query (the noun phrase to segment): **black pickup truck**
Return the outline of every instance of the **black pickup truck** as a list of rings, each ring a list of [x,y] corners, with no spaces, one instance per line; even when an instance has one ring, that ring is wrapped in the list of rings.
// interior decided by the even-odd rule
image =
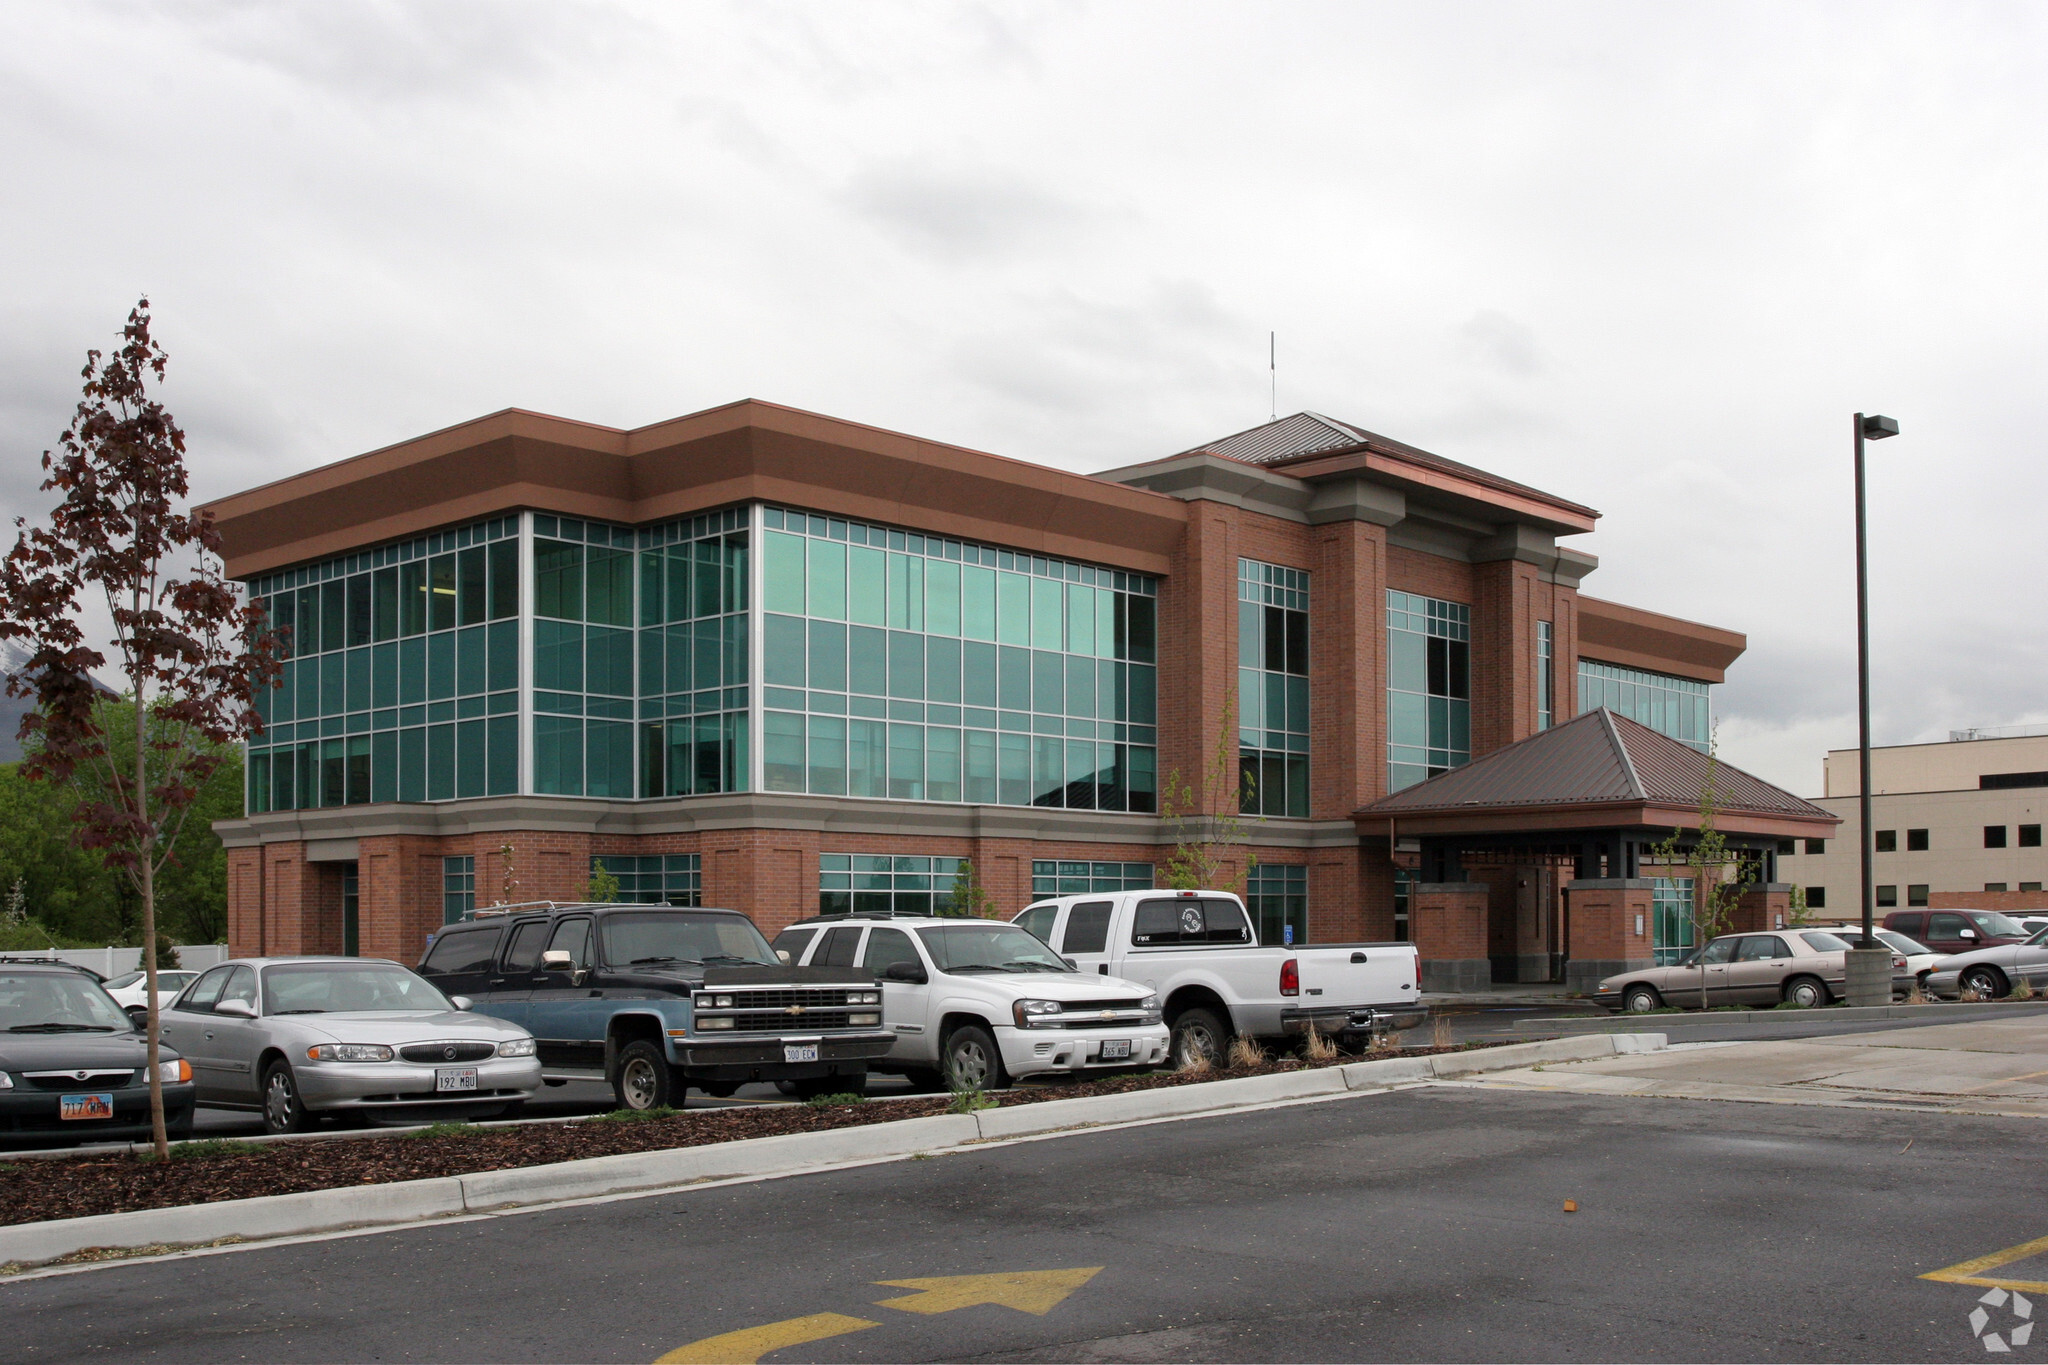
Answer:
[[[797,968],[783,965],[750,919],[737,911],[650,905],[545,903],[483,909],[437,933],[416,969],[446,994],[466,998],[463,1007],[523,1025],[535,1038],[547,1083],[602,1080],[611,1085],[622,1109],[681,1107],[688,1086],[722,1098],[749,1081],[783,1081],[803,1097],[861,1089],[869,1061],[886,1055],[893,1038],[882,1026],[881,988],[867,971],[850,968]]]

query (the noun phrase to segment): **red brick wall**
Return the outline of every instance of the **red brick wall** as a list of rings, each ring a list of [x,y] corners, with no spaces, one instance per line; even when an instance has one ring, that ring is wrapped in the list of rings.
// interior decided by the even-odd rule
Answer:
[[[1574,960],[1646,960],[1652,956],[1651,887],[1588,886],[1577,882],[1566,887],[1570,957]],[[1640,914],[1643,932],[1636,933],[1636,919]]]
[[[2008,891],[2004,892],[1929,892],[1930,908],[1955,908],[1993,910],[2007,913],[2048,909],[2048,892],[2032,891]],[[1876,912],[1879,918],[1893,910],[1906,907],[1881,907]],[[1860,906],[1844,913],[1860,915]]]
[[[1488,955],[1488,911],[1489,889],[1485,883],[1419,883],[1411,893],[1410,918],[1412,936],[1421,958],[1427,960],[1485,959]]]

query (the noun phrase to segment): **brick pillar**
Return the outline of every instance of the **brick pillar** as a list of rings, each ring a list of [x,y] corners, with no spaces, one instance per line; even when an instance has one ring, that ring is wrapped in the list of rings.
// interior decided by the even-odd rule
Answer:
[[[1534,685],[1536,568],[1526,562],[1509,559],[1475,565],[1472,631],[1472,676],[1471,739],[1474,759],[1535,733],[1536,702]]]
[[[798,830],[716,831],[705,836],[702,852],[702,899],[704,905],[737,910],[748,915],[764,935],[772,937],[788,924],[817,913],[817,863],[821,839],[817,832]]]
[[[226,849],[227,915],[226,935],[231,955],[256,956],[263,952],[263,917],[264,911],[263,848],[259,845]]]
[[[271,955],[289,955],[317,951],[309,945],[317,939],[320,904],[318,865],[306,862],[304,842],[292,841],[263,845],[266,882],[263,892],[264,916],[257,945],[234,945],[237,952],[260,952]]]
[[[1394,917],[1395,865],[1385,839],[1370,839],[1361,843],[1358,866],[1361,926],[1360,937],[1367,941],[1389,941],[1394,938],[1396,925]]]
[[[1364,941],[1372,937],[1367,930],[1359,850],[1355,847],[1312,850],[1307,872],[1308,892],[1308,941],[1312,943],[1338,943]]]
[[[1729,932],[1748,932],[1778,930],[1789,927],[1791,907],[1791,883],[1770,883],[1750,886],[1743,894],[1731,919]]]
[[[1566,967],[1566,988],[1573,993],[1590,993],[1602,978],[1649,965],[1653,962],[1651,912],[1654,884],[1650,879],[1577,879],[1566,886],[1566,939],[1569,955]]]
[[[1226,735],[1227,774],[1221,790],[1202,800],[1202,789],[1209,776],[1226,706],[1235,705],[1238,634],[1234,511],[1212,502],[1190,503],[1187,531],[1160,588],[1158,630],[1159,745],[1158,778],[1162,791],[1172,773],[1197,790],[1196,802],[1206,810],[1236,807],[1237,727]]]
[[[1492,985],[1492,966],[1487,954],[1489,886],[1481,881],[1452,883],[1418,883],[1412,888],[1410,911],[1411,931],[1421,959],[1421,987],[1425,992],[1484,991]]]
[[[1386,529],[1362,521],[1344,521],[1315,528],[1311,625],[1311,754],[1312,814],[1318,819],[1341,819],[1386,794],[1386,744],[1385,737]]]

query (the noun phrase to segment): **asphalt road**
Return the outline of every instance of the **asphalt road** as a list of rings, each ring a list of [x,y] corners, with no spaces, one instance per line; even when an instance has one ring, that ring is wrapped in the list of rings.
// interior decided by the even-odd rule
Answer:
[[[985,1148],[970,1153],[420,1229],[0,1283],[11,1361],[645,1361],[728,1332],[703,1358],[747,1358],[779,1341],[805,1341],[767,1360],[1899,1360],[1984,1357],[1968,1317],[1984,1290],[1915,1276],[2048,1235],[2048,1162],[2035,1121],[1435,1088]],[[994,1287],[939,1277],[1073,1271]],[[2010,1270],[2043,1279],[2048,1253]],[[2041,1359],[2047,1340],[2005,1358]]]

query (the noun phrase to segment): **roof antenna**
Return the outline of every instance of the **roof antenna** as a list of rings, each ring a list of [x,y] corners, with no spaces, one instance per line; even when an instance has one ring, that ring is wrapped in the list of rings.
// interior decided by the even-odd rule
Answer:
[[[1270,420],[1277,420],[1277,333],[1269,330],[1269,384]]]

